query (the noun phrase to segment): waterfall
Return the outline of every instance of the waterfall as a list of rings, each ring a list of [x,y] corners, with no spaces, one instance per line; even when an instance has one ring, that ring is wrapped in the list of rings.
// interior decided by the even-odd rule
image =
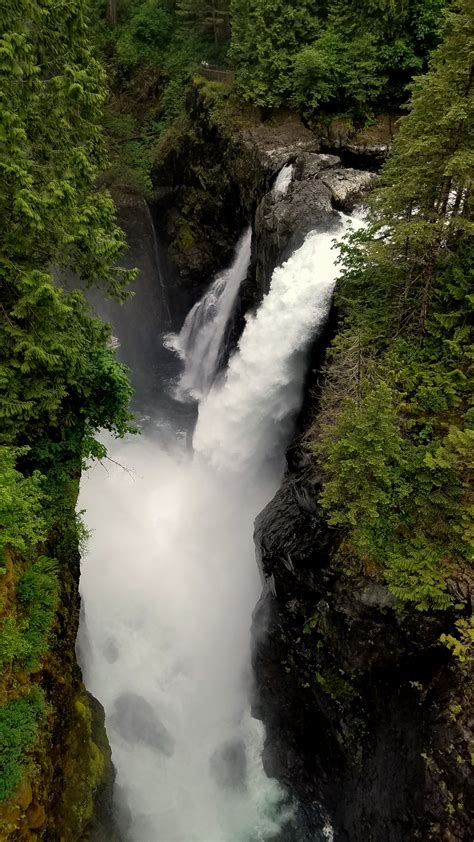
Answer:
[[[178,336],[172,334],[167,337],[167,345],[177,351],[184,361],[184,370],[181,376],[176,394],[179,399],[185,399],[189,396],[198,400],[206,395],[213,383],[219,368],[220,357],[223,349],[226,330],[241,282],[245,279],[250,261],[251,247],[251,227],[242,236],[237,246],[234,260],[230,268],[219,274],[201,299],[192,307]]]
[[[162,306],[166,312],[166,315],[169,323],[171,323],[171,315],[167,292],[163,278],[163,269],[155,226],[149,205],[145,202],[146,213],[150,227],[150,229],[152,236],[153,248],[157,272],[157,279],[162,291],[161,300]]]
[[[293,178],[294,168],[294,164],[287,164],[280,170],[278,174],[273,187],[273,191],[275,195],[285,195]]]
[[[112,462],[94,466],[83,478],[79,506],[87,510],[86,524],[93,530],[89,553],[83,562],[81,584],[84,612],[78,641],[86,685],[103,702],[117,776],[116,798],[126,839],[135,842],[268,842],[289,819],[292,811],[280,786],[266,777],[262,763],[264,729],[249,712],[251,614],[261,589],[254,553],[253,519],[275,492],[282,477],[284,448],[291,433],[291,422],[300,404],[307,348],[326,318],[337,273],[331,233],[311,234],[296,253],[274,273],[269,291],[255,316],[249,316],[236,353],[231,359],[226,373],[201,399],[192,455],[180,445],[165,449],[158,440],[145,435],[109,445]],[[236,259],[211,302],[194,309],[191,321],[200,326],[189,332],[184,367],[192,366],[191,348],[213,374],[232,299],[248,260],[248,233],[237,251]],[[188,381],[201,395],[211,383],[196,371]],[[341,232],[349,225],[344,217]]]
[[[194,438],[194,448],[216,467],[254,474],[270,459],[282,454],[282,448],[291,430],[291,422],[300,405],[308,344],[325,324],[336,279],[334,243],[334,232],[310,234],[302,245],[285,264],[275,269],[269,290],[255,316],[249,315],[237,353],[231,358],[224,383],[211,391],[207,399],[200,405],[198,423]],[[349,225],[349,217],[342,217],[343,230]]]

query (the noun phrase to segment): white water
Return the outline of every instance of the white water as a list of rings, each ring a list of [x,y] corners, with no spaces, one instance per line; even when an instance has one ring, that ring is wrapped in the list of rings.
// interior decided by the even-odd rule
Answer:
[[[274,194],[279,195],[284,195],[288,190],[290,184],[293,178],[294,168],[294,164],[287,164],[280,170],[275,181],[273,188]]]
[[[251,229],[249,228],[239,242],[233,263],[230,268],[219,274],[201,300],[196,303],[187,316],[179,335],[168,335],[167,340],[168,346],[176,351],[184,361],[184,368],[177,391],[177,397],[184,400],[188,395],[197,400],[203,398],[212,386],[217,371],[225,337],[225,332],[240,285],[246,276],[250,261],[251,247]]]
[[[88,688],[104,703],[121,801],[125,800],[130,811],[129,839],[135,842],[245,842],[270,840],[288,815],[279,786],[265,776],[262,765],[263,727],[249,715],[250,657],[250,620],[260,589],[252,537],[254,518],[276,490],[281,477],[284,447],[301,397],[305,350],[325,320],[336,275],[330,234],[313,234],[283,267],[275,271],[269,291],[256,316],[249,319],[224,381],[215,385],[201,403],[194,439],[195,457],[178,448],[168,453],[154,440],[144,436],[114,445],[109,454],[134,472],[128,473],[113,463],[94,467],[83,479],[80,506],[87,509],[87,524],[94,530],[80,580],[86,615],[80,631],[81,656]],[[227,761],[218,755],[230,744]],[[217,332],[222,326],[218,314],[213,321]]]

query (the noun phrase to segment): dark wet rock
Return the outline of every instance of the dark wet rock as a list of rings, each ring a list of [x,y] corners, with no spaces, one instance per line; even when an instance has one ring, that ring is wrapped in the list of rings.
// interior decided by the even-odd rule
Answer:
[[[277,173],[285,163],[303,153],[319,151],[319,143],[313,132],[304,126],[299,116],[293,112],[286,112],[282,111],[279,115],[275,113],[272,120],[263,122],[258,122],[254,125],[241,127],[238,134],[249,148],[256,151],[258,160],[261,167],[271,174]]]
[[[294,157],[294,171],[292,181],[285,193],[276,193],[273,189],[268,191],[257,208],[255,219],[252,264],[250,268],[248,285],[253,284],[262,295],[268,290],[274,268],[282,263],[300,246],[310,231],[336,230],[339,224],[338,210],[349,212],[364,198],[373,185],[376,177],[373,173],[342,168],[338,156],[305,152]]]
[[[258,289],[264,293],[268,291],[274,268],[279,265],[301,246],[306,235],[314,229],[323,230],[338,226],[338,215],[332,206],[330,190],[319,180],[311,181],[293,179],[286,194],[275,194],[273,190],[267,193],[257,209],[255,220],[255,235],[254,246],[255,276]]]
[[[244,742],[240,739],[236,738],[227,742],[214,752],[210,760],[210,767],[211,773],[215,781],[224,789],[244,789],[246,782],[247,763]]]
[[[467,806],[473,797],[469,778],[469,745],[473,732],[470,681],[452,668],[448,651],[439,642],[440,633],[450,627],[450,614],[424,613],[398,606],[382,582],[359,571],[345,571],[334,555],[339,535],[328,526],[318,502],[319,477],[300,440],[289,449],[289,468],[278,492],[256,520],[255,541],[264,588],[253,617],[253,659],[256,681],[253,711],[266,725],[265,768],[309,809],[316,801],[331,819],[335,842],[404,842],[408,840],[447,839],[465,842],[473,837],[473,818]],[[453,698],[459,706],[457,718],[449,715]]]
[[[205,87],[196,82],[189,90],[186,103],[186,116],[160,147],[153,168],[152,179],[154,188],[153,214],[158,235],[167,250],[169,269],[174,276],[177,298],[188,311],[211,281],[214,274],[227,267],[239,237],[252,218],[256,204],[269,186],[275,167],[262,157],[258,148],[240,133],[226,129],[216,120],[212,98],[206,96]]]
[[[328,154],[319,154],[308,152],[298,156],[295,163],[295,169],[296,175],[300,180],[316,178],[322,171],[336,167],[341,166],[341,160],[339,156]]]
[[[353,209],[355,205],[361,203],[370,190],[374,187],[377,177],[374,173],[366,171],[347,168],[342,168],[338,169],[332,169],[323,171],[320,177],[323,184],[329,188],[333,205],[338,209],[349,213]]]
[[[383,164],[390,150],[398,125],[399,115],[391,114],[383,114],[378,116],[370,126],[362,127],[355,125],[350,118],[336,118],[316,128],[316,133],[321,151],[333,152],[340,155],[345,165],[377,170]]]
[[[124,693],[116,699],[114,712],[109,719],[110,726],[114,728],[121,736],[125,740],[130,743],[142,743],[168,756],[173,755],[174,745],[174,739],[167,729],[161,722],[150,703],[140,696],[133,693]]]

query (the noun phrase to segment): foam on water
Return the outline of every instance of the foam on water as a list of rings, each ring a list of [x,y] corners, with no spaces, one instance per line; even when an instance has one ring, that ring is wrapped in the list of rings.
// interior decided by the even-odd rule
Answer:
[[[171,334],[166,337],[167,346],[176,351],[184,361],[184,369],[178,385],[176,394],[178,399],[185,400],[190,397],[198,401],[206,395],[213,383],[219,368],[220,357],[224,349],[225,334],[240,285],[246,276],[250,261],[251,247],[251,229],[249,228],[240,240],[236,250],[234,261],[228,269],[218,275],[200,301],[195,304],[188,314],[179,335]]]
[[[201,400],[193,454],[178,446],[168,450],[146,435],[110,445],[111,462],[95,466],[83,477],[79,507],[87,509],[86,524],[93,530],[80,581],[84,610],[79,639],[80,653],[87,686],[104,705],[117,776],[118,801],[126,807],[127,839],[137,842],[263,842],[271,839],[290,814],[280,785],[266,777],[262,764],[263,726],[249,714],[251,614],[261,589],[253,545],[253,521],[278,487],[283,467],[283,453],[300,403],[307,347],[326,319],[336,275],[333,234],[313,234],[273,277],[270,290],[255,316],[250,317],[225,377]],[[225,291],[218,297],[214,319],[205,318],[192,344],[198,349],[211,322],[222,336],[224,316],[218,309],[231,313]],[[242,278],[248,251],[237,274]]]

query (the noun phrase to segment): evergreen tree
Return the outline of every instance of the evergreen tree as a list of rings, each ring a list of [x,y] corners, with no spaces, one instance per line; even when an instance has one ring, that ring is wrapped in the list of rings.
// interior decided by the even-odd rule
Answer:
[[[230,38],[230,23],[229,0],[177,0],[177,16],[184,30],[195,35],[205,35],[211,37],[216,46],[224,43]]]
[[[251,3],[247,0],[234,0],[231,4],[232,22],[231,56],[239,72],[240,87],[245,98],[262,105],[278,105],[282,102],[292,102],[309,117],[323,108],[330,113],[354,112],[356,118],[365,118],[375,108],[398,107],[406,98],[406,87],[413,75],[423,70],[429,52],[436,46],[441,12],[446,0],[407,0],[401,3],[396,0],[335,0],[316,4],[301,0]]]
[[[102,281],[109,292],[123,295],[123,285],[131,276],[115,267],[124,242],[109,195],[95,189],[96,177],[105,160],[100,126],[106,90],[104,73],[89,47],[86,0],[19,0],[0,6],[0,213],[2,220],[0,256],[0,597],[2,608],[0,620],[0,801],[11,796],[24,774],[31,746],[44,733],[42,727],[49,710],[45,693],[37,686],[58,610],[60,590],[70,579],[58,576],[58,561],[43,554],[63,544],[65,560],[75,564],[79,533],[75,509],[82,456],[104,454],[104,448],[93,439],[100,426],[122,436],[129,428],[128,403],[131,392],[126,373],[109,349],[110,329],[91,315],[82,291],[64,291],[60,279],[66,269],[73,271],[85,285]],[[67,600],[71,598],[71,584],[67,584]]]
[[[458,0],[446,18],[443,42],[433,57],[429,73],[414,82],[409,114],[404,118],[390,158],[383,172],[384,186],[375,192],[370,211],[368,232],[355,236],[343,251],[344,268],[337,297],[343,313],[343,329],[334,343],[323,410],[315,429],[317,440],[315,447],[326,473],[322,501],[331,523],[344,531],[341,553],[372,570],[379,568],[389,588],[400,600],[414,602],[419,609],[444,608],[452,601],[446,585],[472,562],[472,509],[469,505],[470,467],[473,463],[474,435],[472,428],[472,378],[474,247],[471,205],[473,162],[473,90],[474,23],[471,0]]]
[[[79,412],[94,424],[117,425],[124,430],[128,389],[122,369],[116,365],[106,347],[108,329],[90,316],[83,296],[77,291],[67,295],[52,274],[52,267],[70,268],[87,283],[105,282],[111,292],[119,292],[128,275],[116,268],[116,260],[124,244],[123,235],[115,224],[115,212],[110,196],[94,190],[94,182],[104,158],[100,121],[106,92],[104,72],[93,55],[87,37],[87,9],[84,0],[73,0],[65,7],[50,0],[22,0],[18,3],[3,5],[0,14],[2,36],[0,42],[0,109],[1,131],[0,162],[0,212],[2,219],[0,270],[0,411],[3,442],[30,439],[34,424],[38,434],[52,424],[58,424],[65,412]]]
[[[315,31],[316,20],[313,13],[314,4],[309,0],[236,0],[231,0],[232,28],[232,41],[230,55],[239,71],[240,86],[244,97],[259,105],[275,106],[280,104],[291,95],[291,73],[294,56],[302,46],[310,41]]]

